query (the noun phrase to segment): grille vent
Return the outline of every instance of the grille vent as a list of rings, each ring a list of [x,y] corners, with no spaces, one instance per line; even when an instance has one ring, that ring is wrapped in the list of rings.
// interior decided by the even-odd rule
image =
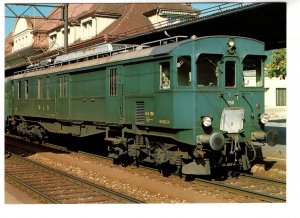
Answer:
[[[145,117],[144,102],[136,102],[136,115],[135,120],[136,118],[136,123],[143,124],[144,124]]]

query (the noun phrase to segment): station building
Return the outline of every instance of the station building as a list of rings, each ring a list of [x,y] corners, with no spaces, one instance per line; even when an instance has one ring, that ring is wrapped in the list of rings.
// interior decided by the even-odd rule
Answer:
[[[199,11],[191,7],[191,4],[180,3],[172,4],[146,3],[92,4],[81,3],[79,4],[68,4],[68,41],[69,49],[73,50],[109,40],[135,35],[138,29],[139,33],[153,31],[158,28],[173,24],[189,17],[197,17]],[[29,65],[46,56],[56,55],[63,52],[64,44],[64,21],[50,19],[58,19],[62,18],[62,12],[55,7],[48,15],[49,19],[42,19],[42,17],[36,17],[39,19],[24,18],[20,18],[16,20],[13,31],[5,40],[5,69],[10,69],[19,67]]]

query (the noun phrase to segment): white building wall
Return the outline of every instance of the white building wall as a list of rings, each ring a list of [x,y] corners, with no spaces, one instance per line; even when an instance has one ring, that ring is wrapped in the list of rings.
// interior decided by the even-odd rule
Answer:
[[[96,17],[95,21],[96,25],[96,34],[99,34],[101,32],[115,21],[117,19],[112,18]]]
[[[14,45],[13,48],[13,52],[29,46],[31,46],[34,41],[33,39],[33,35],[31,33],[32,30],[28,28],[27,20],[24,18],[22,18],[18,20],[15,26],[13,38]]]
[[[68,44],[72,44],[73,43],[77,40],[86,40],[91,38],[102,32],[102,31],[114,22],[117,19],[109,18],[98,17],[92,18],[93,17],[89,17],[84,19],[80,21],[80,26],[69,26],[69,33]],[[61,30],[54,31],[50,33],[49,34],[49,42],[50,50],[53,50],[64,46],[64,28],[59,29]],[[56,35],[54,34],[58,35],[56,37],[56,41],[55,43],[51,42],[51,36]]]
[[[87,18],[82,20],[81,21],[81,39],[84,40],[88,39],[94,36],[96,32],[96,23],[95,19],[94,19],[90,17]]]
[[[148,17],[151,23],[154,24],[160,22],[168,20],[167,19],[167,17],[163,17],[158,15],[159,14],[154,14],[156,15],[150,16]]]
[[[269,115],[271,119],[277,119],[286,118],[286,106],[276,106],[276,88],[283,88],[287,89],[287,82],[286,78],[285,80],[274,77],[275,78],[270,78],[266,77],[265,80],[265,89],[266,87],[265,96],[265,112]]]

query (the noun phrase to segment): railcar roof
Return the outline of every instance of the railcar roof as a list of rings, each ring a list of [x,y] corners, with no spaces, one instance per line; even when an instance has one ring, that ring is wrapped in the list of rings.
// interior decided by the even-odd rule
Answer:
[[[208,36],[191,39],[187,39],[176,43],[171,43],[159,46],[146,48],[144,49],[127,52],[122,53],[110,56],[100,58],[81,62],[64,65],[56,65],[55,67],[51,67],[31,72],[24,73],[11,76],[6,78],[6,80],[11,80],[24,78],[55,73],[62,73],[68,71],[73,71],[77,69],[83,69],[89,67],[94,67],[115,62],[119,62],[128,60],[132,60],[145,57],[158,55],[167,54],[171,53],[174,49],[184,44],[188,43],[192,41],[197,41],[205,39],[210,38],[237,37],[235,36],[226,36]],[[250,39],[258,42],[263,43],[263,42],[254,39]],[[244,37],[238,37],[240,38],[249,39]]]

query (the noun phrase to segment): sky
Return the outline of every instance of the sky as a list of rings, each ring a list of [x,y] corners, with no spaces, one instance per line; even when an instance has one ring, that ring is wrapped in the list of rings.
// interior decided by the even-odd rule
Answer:
[[[30,9],[28,6],[19,6],[11,5],[9,6],[16,14],[20,15],[23,14],[37,16],[41,16],[41,15],[38,11],[31,7]],[[15,22],[16,19],[14,18],[5,18],[5,37],[7,37],[9,33],[13,31],[13,29]],[[193,7],[197,9],[201,10],[212,7],[216,6],[221,3],[193,3],[192,6]],[[52,9],[51,7],[38,7],[39,10],[46,16],[49,14]],[[3,7],[5,8],[5,16],[13,16],[13,14],[7,7]],[[26,12],[26,13],[23,12],[27,11]],[[51,4],[46,4],[49,5]]]

